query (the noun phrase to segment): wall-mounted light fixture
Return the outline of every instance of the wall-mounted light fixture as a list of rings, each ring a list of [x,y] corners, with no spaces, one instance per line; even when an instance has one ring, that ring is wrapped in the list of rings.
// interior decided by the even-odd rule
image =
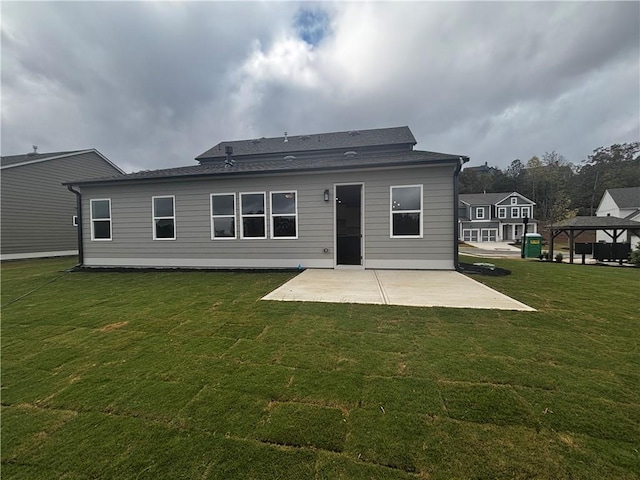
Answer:
[[[330,195],[329,189],[325,189],[324,192],[324,201],[329,203]]]

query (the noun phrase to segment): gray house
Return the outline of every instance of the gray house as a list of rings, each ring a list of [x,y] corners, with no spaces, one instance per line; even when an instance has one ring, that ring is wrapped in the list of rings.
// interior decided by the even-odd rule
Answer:
[[[0,157],[1,179],[1,260],[69,255],[78,254],[77,239],[77,229],[74,223],[76,212],[76,197],[61,183],[71,178],[112,175],[119,175],[125,173],[95,149],[47,153],[37,153],[34,146],[34,152],[26,154]]]
[[[516,192],[503,192],[499,193],[459,194],[459,239],[464,241],[479,242],[511,241],[520,239],[524,231],[524,218],[528,218],[527,233],[537,233],[537,222],[533,217],[533,208],[536,203]]]
[[[457,254],[456,191],[457,176],[467,157],[413,150],[416,140],[408,127],[391,128],[222,142],[197,157],[198,165],[133,173],[129,175],[67,182],[77,194],[81,208],[81,263],[90,267],[294,268],[373,268],[454,269]]]

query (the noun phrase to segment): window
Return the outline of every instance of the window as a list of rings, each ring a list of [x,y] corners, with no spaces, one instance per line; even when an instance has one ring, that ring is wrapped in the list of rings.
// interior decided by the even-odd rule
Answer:
[[[413,185],[409,186],[391,186],[391,237],[414,238],[421,238],[423,233],[423,223],[422,214],[423,204],[422,185]]]
[[[511,205],[516,205],[517,203],[517,197],[511,197],[510,200]]]
[[[294,239],[298,237],[297,224],[298,226],[297,215],[297,192],[293,191],[291,192],[271,192],[271,234],[272,238],[290,238]]]
[[[498,218],[502,219],[506,218],[507,215],[507,211],[506,207],[499,207],[498,210]]]
[[[235,194],[211,194],[211,239],[237,239],[235,221],[236,201]]]
[[[265,193],[240,193],[241,213],[241,238],[248,238],[265,239],[266,235]]]
[[[522,207],[521,210],[521,217],[523,218],[528,217],[526,218],[531,218],[531,214],[530,207]]]
[[[111,225],[111,203],[110,199],[92,199],[90,203],[91,207],[91,239],[95,241],[104,240],[112,240]]]
[[[511,217],[514,218],[518,218],[519,216],[519,208],[517,207],[512,207],[511,210]]]
[[[77,215],[73,215],[72,218],[72,226],[77,227],[78,225],[78,217]]]
[[[153,240],[176,240],[175,217],[175,196],[163,196],[161,197],[152,197],[153,209]]]
[[[485,212],[484,207],[480,207],[476,208],[476,218],[479,219],[484,219],[485,217]]]

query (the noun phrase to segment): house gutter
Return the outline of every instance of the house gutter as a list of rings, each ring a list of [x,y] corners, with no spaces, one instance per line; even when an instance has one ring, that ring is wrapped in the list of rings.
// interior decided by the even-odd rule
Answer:
[[[459,263],[459,247],[458,243],[459,231],[458,194],[459,196],[459,175],[462,169],[463,165],[469,161],[469,157],[460,157],[453,176],[453,206],[454,210],[453,233],[454,263],[454,267],[456,271],[460,272],[461,270]]]
[[[83,249],[82,214],[82,208],[81,193],[78,191],[73,189],[73,185],[67,185],[68,190],[76,195],[77,222],[77,231],[78,253],[78,266],[83,266]]]

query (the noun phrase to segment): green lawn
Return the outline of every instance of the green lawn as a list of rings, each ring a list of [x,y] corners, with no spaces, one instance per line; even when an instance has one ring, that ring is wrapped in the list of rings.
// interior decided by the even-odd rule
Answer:
[[[568,265],[518,260],[489,260],[514,272],[508,276],[475,278],[538,309],[537,313],[364,305],[262,302],[259,298],[292,277],[295,273],[165,272],[145,273],[63,273],[73,259],[12,262],[2,264],[2,479],[177,479],[466,479],[523,478],[571,479],[640,478],[640,269]]]

